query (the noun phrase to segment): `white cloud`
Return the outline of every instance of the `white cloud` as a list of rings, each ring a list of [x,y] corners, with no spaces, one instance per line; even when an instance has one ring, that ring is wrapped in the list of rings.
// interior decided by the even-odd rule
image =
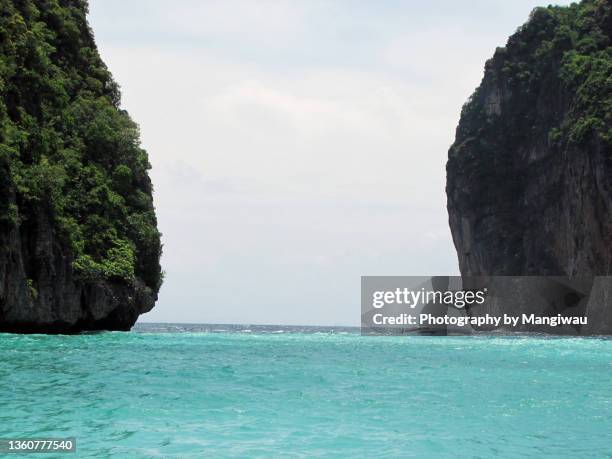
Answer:
[[[299,3],[283,0],[259,0],[255,2],[251,0],[215,0],[203,2],[198,0],[177,2],[171,9],[163,6],[156,8],[157,20],[166,27],[178,30],[182,33],[193,38],[207,39],[217,36],[230,37],[235,40],[269,44],[278,41],[279,36],[287,38],[303,30],[307,2]]]

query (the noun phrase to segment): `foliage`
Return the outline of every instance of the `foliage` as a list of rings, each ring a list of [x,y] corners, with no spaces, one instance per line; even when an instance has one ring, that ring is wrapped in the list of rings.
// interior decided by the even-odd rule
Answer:
[[[457,153],[467,138],[482,138],[479,133],[484,126],[493,138],[497,138],[510,145],[517,144],[520,136],[548,139],[550,145],[566,150],[576,146],[598,145],[609,150],[612,146],[612,50],[610,39],[612,28],[612,4],[606,0],[584,0],[566,7],[553,6],[537,8],[531,13],[529,20],[512,35],[505,48],[498,48],[493,58],[487,62],[483,82],[464,106],[456,144],[451,149],[451,154]],[[485,115],[486,96],[494,87],[510,100],[504,107],[503,121]]]
[[[120,107],[119,88],[99,56],[93,37],[86,20],[87,4],[86,0],[0,0],[0,174],[0,224],[19,225],[22,234],[35,233],[40,215],[48,215],[58,236],[72,254],[74,270],[85,278],[103,278],[130,282],[137,278],[157,292],[162,278],[159,262],[161,246],[152,199],[152,188],[148,173],[150,167],[146,153],[140,146],[138,127]]]
[[[74,268],[84,276],[82,277],[93,279],[103,277],[111,279],[120,279],[128,281],[134,280],[135,274],[135,258],[133,246],[129,241],[117,240],[112,248],[107,253],[107,257],[100,262],[98,262],[89,255],[85,254],[80,255],[74,262]]]

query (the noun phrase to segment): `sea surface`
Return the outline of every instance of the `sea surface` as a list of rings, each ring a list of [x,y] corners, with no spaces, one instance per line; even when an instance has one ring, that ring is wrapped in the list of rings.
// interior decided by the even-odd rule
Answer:
[[[303,327],[139,324],[131,333],[113,332],[72,336],[15,335],[0,333],[0,437],[76,437],[77,454],[18,456],[9,457],[175,458],[328,457],[372,458],[379,457],[489,457],[612,458],[612,340],[591,338],[554,338],[539,336],[391,337],[361,336],[356,329]]]

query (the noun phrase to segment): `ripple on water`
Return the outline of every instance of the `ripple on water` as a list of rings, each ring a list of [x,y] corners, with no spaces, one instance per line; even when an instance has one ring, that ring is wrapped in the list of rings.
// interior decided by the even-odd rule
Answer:
[[[156,325],[130,333],[106,333],[74,336],[0,335],[0,401],[3,436],[76,436],[82,457],[121,457],[265,457],[285,455],[459,457],[520,455],[602,457],[610,454],[609,434],[612,430],[612,341],[599,339],[555,339],[541,336],[403,337],[362,337],[353,330],[248,326],[206,326]]]

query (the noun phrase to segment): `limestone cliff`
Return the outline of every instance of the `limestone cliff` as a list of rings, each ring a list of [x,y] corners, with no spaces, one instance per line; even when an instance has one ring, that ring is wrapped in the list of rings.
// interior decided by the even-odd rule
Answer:
[[[0,331],[33,332],[72,332],[101,329],[128,330],[141,313],[149,311],[154,305],[162,279],[160,264],[161,245],[152,199],[152,187],[148,175],[149,164],[146,152],[140,148],[138,127],[120,107],[120,90],[100,58],[86,18],[88,4],[85,0],[0,0]]]
[[[449,221],[462,275],[604,275],[612,272],[612,48],[609,40],[612,29],[611,1],[587,0],[569,7],[539,8],[533,11],[529,19],[486,64],[483,81],[463,108],[454,144],[450,148],[447,166],[447,190]]]
[[[472,288],[488,284],[487,276],[570,276],[578,286],[583,278],[592,279],[579,289],[585,300],[551,308],[548,301],[537,307],[532,301],[525,303],[521,298],[533,298],[540,291],[523,292],[519,287],[513,294],[483,309],[467,311],[471,315],[513,313],[523,310],[542,315],[561,313],[585,315],[590,319],[587,326],[566,332],[585,334],[612,334],[612,279],[600,277],[612,274],[612,52],[610,37],[612,30],[612,3],[608,0],[586,0],[568,7],[535,8],[528,20],[486,64],[482,82],[463,108],[455,140],[449,151],[447,167],[447,196],[449,221],[462,276],[483,276]],[[525,327],[524,331],[551,331],[540,327]]]

